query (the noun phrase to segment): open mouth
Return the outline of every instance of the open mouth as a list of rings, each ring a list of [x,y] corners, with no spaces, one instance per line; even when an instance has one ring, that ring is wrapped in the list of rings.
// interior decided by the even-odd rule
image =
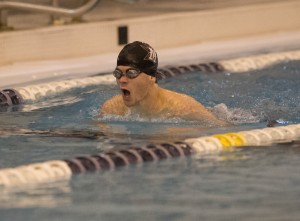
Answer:
[[[130,96],[130,91],[126,89],[121,89],[124,96]]]

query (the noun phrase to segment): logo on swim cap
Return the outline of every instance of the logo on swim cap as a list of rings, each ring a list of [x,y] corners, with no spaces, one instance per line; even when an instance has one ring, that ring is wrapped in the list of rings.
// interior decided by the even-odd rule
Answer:
[[[150,47],[148,47],[144,45],[140,45],[143,49],[147,51],[148,53],[144,59],[145,60],[149,60],[153,62],[155,64],[157,60],[157,55],[155,51]]]

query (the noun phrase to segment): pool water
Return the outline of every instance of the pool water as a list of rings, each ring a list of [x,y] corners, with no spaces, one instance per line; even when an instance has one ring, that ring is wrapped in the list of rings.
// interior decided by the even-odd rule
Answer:
[[[274,145],[270,147],[246,147],[234,152],[196,156],[131,166],[108,171],[76,175],[69,181],[60,181],[34,186],[12,189],[0,189],[0,208],[1,220],[121,220],[300,220],[300,181],[299,172],[300,160],[299,143]],[[236,126],[224,128],[211,128],[178,119],[156,119],[149,121],[147,119],[109,116],[102,118],[98,117],[98,110],[105,100],[118,93],[117,85],[102,85],[72,90],[63,94],[9,110],[3,109],[0,113],[0,167],[3,168],[56,159],[67,159],[77,156],[93,154],[110,149],[126,148],[155,142],[183,140],[187,138],[222,133],[266,127],[267,121],[272,119],[283,125],[300,123],[300,61],[281,63],[264,69],[241,74],[225,73],[194,73],[166,79],[159,82],[162,87],[191,95],[220,117],[231,122]]]

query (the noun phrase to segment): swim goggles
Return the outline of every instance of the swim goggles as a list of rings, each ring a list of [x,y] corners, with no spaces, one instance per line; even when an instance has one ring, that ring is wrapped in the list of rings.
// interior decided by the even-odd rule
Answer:
[[[118,69],[115,69],[113,72],[114,77],[118,79],[119,79],[123,76],[121,75],[125,75],[127,78],[132,79],[136,78],[141,72],[139,69],[134,68],[130,68],[126,70],[125,73],[122,71]]]

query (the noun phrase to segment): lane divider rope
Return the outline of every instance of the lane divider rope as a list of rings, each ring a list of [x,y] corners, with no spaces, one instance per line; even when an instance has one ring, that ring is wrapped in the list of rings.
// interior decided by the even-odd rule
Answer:
[[[247,146],[264,146],[284,142],[292,142],[300,140],[300,123],[295,125],[281,126],[270,128],[258,129],[247,131],[242,131],[234,133],[218,134],[195,138],[190,138],[182,141],[171,143],[150,144],[139,147],[132,147],[125,149],[118,149],[87,156],[81,156],[70,159],[49,161],[21,166],[13,168],[0,169],[0,187],[6,188],[27,185],[31,185],[60,180],[70,180],[73,174],[77,174],[102,170],[113,169],[119,167],[153,161],[158,161],[178,157],[185,157],[194,154],[214,154],[222,152],[231,151]]]
[[[219,63],[224,69],[225,70],[233,73],[240,72],[244,72],[248,71],[261,69],[274,64],[281,62],[296,60],[300,60],[300,51],[290,51],[288,52],[284,52],[268,54],[261,55],[255,56],[251,56],[247,57],[221,61]]]
[[[285,61],[300,60],[300,51],[291,51],[287,52],[284,52],[260,55],[214,62],[176,66],[167,66],[158,70],[158,78],[163,79],[175,76],[199,71],[211,73],[224,72],[224,71],[234,73],[260,69],[281,62]],[[10,89],[5,89],[0,91],[0,107],[10,106],[38,100],[45,97],[65,92],[71,89],[102,84],[111,84],[115,83],[115,78],[110,74],[104,74],[78,79],[65,80],[56,82],[52,82],[36,85],[32,85]]]

